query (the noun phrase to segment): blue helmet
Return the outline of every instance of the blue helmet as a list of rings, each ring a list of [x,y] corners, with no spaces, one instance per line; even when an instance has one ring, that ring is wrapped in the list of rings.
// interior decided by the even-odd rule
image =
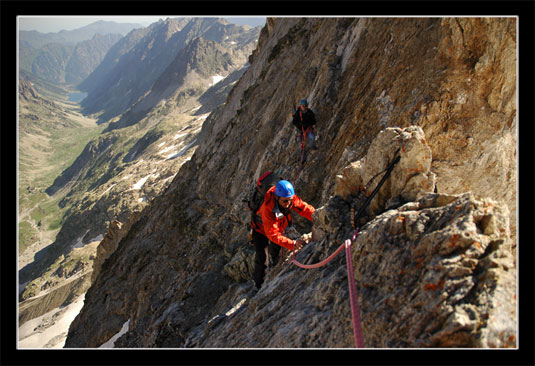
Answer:
[[[291,197],[295,194],[293,185],[289,182],[285,180],[280,180],[276,185],[274,194],[278,196],[283,198],[287,198]]]
[[[304,97],[300,102],[299,104],[302,105],[308,106],[308,103],[306,99]]]

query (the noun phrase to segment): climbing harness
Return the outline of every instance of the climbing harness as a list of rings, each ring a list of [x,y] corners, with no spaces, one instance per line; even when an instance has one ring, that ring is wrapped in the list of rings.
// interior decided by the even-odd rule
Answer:
[[[383,177],[369,197],[365,197],[366,193],[374,179],[385,171],[381,172],[373,177],[367,184],[364,189],[359,192],[360,198],[367,198],[355,216],[353,207],[351,210],[351,224],[354,231],[351,239],[346,239],[344,243],[332,254],[324,260],[318,263],[310,265],[302,264],[295,259],[295,249],[292,253],[292,263],[301,268],[306,269],[318,268],[326,264],[332,260],[345,249],[348,281],[350,299],[350,303],[352,314],[352,320],[354,340],[356,348],[363,348],[364,346],[362,331],[360,321],[360,314],[358,306],[358,298],[355,283],[351,249],[351,245],[356,239],[358,232],[358,228],[355,224],[371,201],[373,199],[392,171],[395,165],[400,159],[398,149],[393,160],[389,165]]]

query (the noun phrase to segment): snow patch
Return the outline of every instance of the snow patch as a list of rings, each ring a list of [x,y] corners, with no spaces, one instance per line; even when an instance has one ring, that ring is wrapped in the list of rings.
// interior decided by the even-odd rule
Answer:
[[[103,237],[104,237],[103,234],[98,235],[97,237],[90,239],[89,243],[90,242],[93,242],[98,241],[98,242],[102,241]]]
[[[74,244],[72,245],[72,249],[76,248],[80,248],[84,246],[83,242],[82,240],[85,235],[89,232],[89,228],[82,236],[78,238]]]
[[[181,134],[177,134],[172,138],[175,140],[181,137],[188,135],[188,133],[183,133]]]
[[[82,248],[85,245],[82,240],[85,235],[89,232],[89,228],[83,235],[76,240],[76,242],[72,245],[72,249],[78,248]],[[99,235],[89,240],[88,243],[90,243],[96,241],[102,241],[103,237],[103,234],[99,234]]]
[[[175,146],[170,146],[164,149],[159,151],[158,154],[163,154],[175,148]]]
[[[175,174],[169,177],[164,179],[163,182],[165,182],[169,180],[174,178],[176,176],[176,172]]]
[[[208,114],[204,114],[200,116],[195,120],[198,121],[205,119],[209,116],[210,113],[206,113]]]
[[[98,196],[100,197],[104,195],[104,194],[108,192],[111,188],[115,186],[115,184],[112,184],[111,186]]]
[[[212,76],[212,83],[209,85],[212,86],[216,84],[222,80],[226,78],[225,77],[220,75],[214,75],[216,76]]]
[[[155,179],[159,177],[160,175],[160,173],[153,173],[155,172],[157,171],[157,168],[154,168],[152,174],[150,174],[140,179],[137,183],[132,186],[129,190],[140,190],[146,182],[151,176]]]
[[[196,107],[192,109],[185,112],[183,113],[191,113],[196,111],[201,108],[201,106],[197,106],[199,107]],[[187,125],[186,127],[181,130],[183,130],[187,128]]]
[[[129,158],[131,160],[133,160],[137,153],[137,150],[133,152]]]
[[[130,322],[129,318],[123,325],[120,331],[113,336],[106,342],[97,348],[114,348],[115,342],[116,340],[128,331]]]
[[[229,316],[236,312],[246,301],[248,299],[244,298],[238,302],[235,306],[225,313],[226,316]]]
[[[173,159],[179,157],[183,155],[196,143],[196,139],[194,139],[194,140],[179,152],[174,154],[169,155],[167,158],[168,159]]]
[[[74,302],[62,308],[57,308],[37,318],[32,319],[26,322],[18,328],[18,348],[30,349],[51,348],[62,348],[64,347],[68,331],[71,323],[83,307],[85,297],[85,293]],[[42,331],[41,325],[53,323]]]
[[[142,188],[142,187],[151,175],[152,174],[150,174],[145,177],[140,179],[137,183],[132,186],[131,190],[138,190]]]

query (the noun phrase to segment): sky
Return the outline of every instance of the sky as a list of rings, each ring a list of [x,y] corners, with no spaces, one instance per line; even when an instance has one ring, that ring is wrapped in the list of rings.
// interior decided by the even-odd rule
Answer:
[[[160,16],[45,16],[18,16],[19,30],[35,30],[44,33],[55,33],[64,30],[71,30],[83,27],[99,20],[113,21],[123,23],[136,23],[147,26],[161,19],[172,18],[179,16],[167,15]],[[229,22],[242,25],[245,24],[253,26],[261,25],[265,25],[265,17],[231,17],[221,16],[228,20]]]

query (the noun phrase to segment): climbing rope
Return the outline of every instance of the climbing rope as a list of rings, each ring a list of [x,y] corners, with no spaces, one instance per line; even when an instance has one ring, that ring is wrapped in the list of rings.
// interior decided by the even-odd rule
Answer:
[[[344,242],[346,253],[346,258],[348,278],[348,282],[350,297],[350,301],[352,313],[352,318],[354,339],[356,348],[363,348],[364,346],[362,331],[360,322],[360,318],[358,304],[358,299],[357,292],[355,284],[354,276],[354,272],[352,259],[351,246],[352,241],[348,239]],[[356,238],[356,232],[354,236]]]
[[[303,264],[299,262],[295,259],[295,251],[292,251],[292,261],[290,261],[299,267],[305,269],[310,269],[322,267],[324,265],[328,263],[336,257],[344,248],[344,244],[342,244],[336,251],[327,258],[320,262],[312,265],[309,265]]]
[[[358,233],[358,229],[355,224],[371,201],[375,196],[392,171],[395,165],[400,159],[398,149],[393,160],[386,169],[386,172],[374,190],[361,206],[355,216],[354,208],[351,209],[351,225],[354,231],[351,239],[346,239],[344,243],[332,254],[329,257],[318,263],[310,265],[306,265],[299,262],[295,259],[295,251],[292,251],[292,263],[301,268],[306,269],[318,268],[328,263],[338,255],[345,247],[348,282],[350,298],[350,305],[352,313],[352,320],[354,340],[356,348],[363,348],[364,346],[362,331],[360,321],[360,317],[358,305],[358,297],[354,277],[354,272],[351,249],[351,245],[356,239]],[[366,192],[371,184],[380,173],[373,177],[360,194],[365,196]]]
[[[306,265],[299,262],[295,259],[295,251],[292,251],[292,260],[291,262],[301,268],[307,269],[318,268],[328,263],[332,260],[345,249],[346,255],[348,282],[350,297],[350,303],[352,314],[352,319],[354,340],[356,348],[363,348],[364,346],[362,331],[360,323],[360,318],[358,304],[358,299],[354,276],[353,262],[352,261],[351,244],[352,240],[347,239],[336,251],[323,261],[312,265]],[[357,233],[352,236],[355,238]]]

